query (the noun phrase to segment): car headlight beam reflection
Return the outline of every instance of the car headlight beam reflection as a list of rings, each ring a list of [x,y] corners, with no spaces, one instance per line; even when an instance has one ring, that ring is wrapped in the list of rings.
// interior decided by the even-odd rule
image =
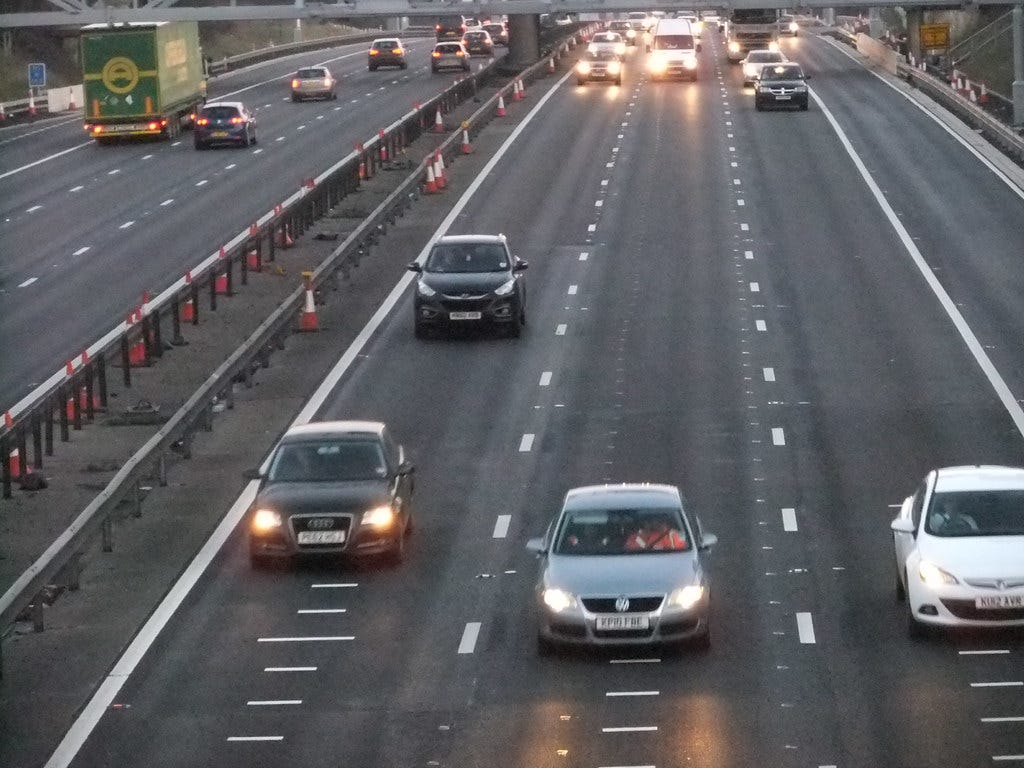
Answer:
[[[548,588],[543,591],[542,598],[544,602],[556,614],[576,606],[576,600],[573,595],[563,590],[556,588]]]
[[[703,597],[704,593],[704,589],[702,585],[688,585],[672,592],[669,598],[669,604],[687,610],[695,606]]]
[[[959,583],[956,577],[933,563],[926,561],[922,561],[918,569],[921,580],[930,587],[936,587],[946,585],[954,585]]]
[[[253,517],[252,527],[255,531],[269,531],[281,527],[282,521],[281,515],[276,511],[268,509],[257,509]]]

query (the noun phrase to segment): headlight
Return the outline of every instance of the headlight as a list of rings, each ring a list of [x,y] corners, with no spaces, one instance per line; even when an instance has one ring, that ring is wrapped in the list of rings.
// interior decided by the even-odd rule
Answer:
[[[569,593],[563,590],[555,588],[549,588],[544,590],[542,597],[545,604],[554,612],[559,613],[569,608],[575,607],[576,603],[575,597]]]
[[[279,513],[273,510],[267,509],[258,509],[254,515],[252,525],[253,529],[257,531],[267,531],[279,528],[282,524],[282,519]]]
[[[779,45],[777,41],[771,41],[768,46],[768,50],[773,51],[778,51],[779,49]]]
[[[626,32],[627,38],[631,39],[636,37],[636,31],[632,29],[631,29]]]
[[[577,65],[577,71],[581,74],[587,75],[591,71],[591,67],[589,62],[584,61],[580,61]]]
[[[691,608],[701,600],[704,594],[704,590],[703,586],[697,585],[690,585],[676,590],[669,597],[669,604],[687,610]]]
[[[730,41],[728,44],[728,51],[732,53],[739,53],[741,49],[739,43],[735,41]]]
[[[597,49],[595,45],[596,44],[591,43],[593,44],[588,45],[587,52],[592,54],[596,53]]]
[[[515,286],[515,279],[510,279],[494,290],[494,293],[499,296],[506,296],[511,294]]]
[[[697,68],[697,60],[694,58],[685,58],[684,61],[684,68],[692,70]]]
[[[743,69],[744,75],[751,77],[756,76],[757,72],[756,68],[752,65],[744,65]]]
[[[649,70],[653,73],[663,73],[667,68],[667,63],[665,59],[661,57],[653,57],[648,63]]]
[[[770,87],[765,85],[758,85],[756,90],[760,93],[763,93],[770,92]]]
[[[394,521],[395,513],[391,507],[385,505],[370,510],[363,513],[361,523],[362,525],[377,528],[386,528],[391,526]]]
[[[799,26],[797,22],[794,21],[789,23],[789,31],[794,33],[798,32],[799,28]]]
[[[609,62],[607,69],[610,74],[618,74],[621,69],[621,65],[618,61]]]
[[[927,561],[922,561],[919,566],[919,573],[921,580],[929,586],[934,587],[945,585],[957,584],[958,580],[953,575],[934,564]]]
[[[436,291],[433,289],[422,280],[417,283],[417,289],[418,293],[422,296],[429,297],[436,295]]]

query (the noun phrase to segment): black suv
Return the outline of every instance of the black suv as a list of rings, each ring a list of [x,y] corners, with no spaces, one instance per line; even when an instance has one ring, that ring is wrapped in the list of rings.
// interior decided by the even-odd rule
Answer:
[[[526,288],[522,273],[528,266],[526,262],[511,254],[504,235],[458,235],[443,237],[436,241],[423,264],[416,262],[409,265],[410,270],[419,274],[414,301],[414,327],[417,338],[423,338],[430,327],[470,327],[484,324],[505,328],[510,336],[518,337],[525,322]]]
[[[754,97],[755,109],[759,111],[771,106],[797,107],[802,110],[808,110],[808,88],[806,82],[807,78],[798,64],[789,62],[779,64],[765,65],[754,83]]]

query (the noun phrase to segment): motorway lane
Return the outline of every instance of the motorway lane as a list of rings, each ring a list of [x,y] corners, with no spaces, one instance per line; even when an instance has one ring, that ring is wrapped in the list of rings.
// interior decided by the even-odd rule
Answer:
[[[429,98],[451,79],[446,75],[431,76],[425,57],[430,41],[415,41],[409,70],[365,71],[365,46],[349,46],[346,53],[317,51],[308,61],[328,61],[343,78],[337,102],[290,103],[283,81],[296,65],[265,68],[232,81],[231,90],[257,109],[260,145],[248,150],[194,152],[187,133],[180,142],[88,147],[15,176],[4,199],[1,235],[10,254],[0,273],[6,310],[0,323],[4,357],[11,360],[0,375],[0,392],[8,406],[29,391],[31,383],[51,373],[56,361],[71,356],[102,333],[141,296],[143,290],[158,291],[297,188],[303,179],[318,173],[351,151],[353,145],[407,112],[415,101]],[[94,300],[70,317],[63,308],[82,305],[86,296]],[[131,279],[119,279],[129,264]],[[13,355],[19,349],[31,349],[31,354]],[[39,339],[40,326],[52,330]]]
[[[891,601],[890,509],[932,465],[974,458],[1010,462],[1020,446],[988,385],[904,253],[818,110],[794,115],[756,115],[735,71],[723,63],[721,84],[712,72],[700,84],[638,84],[632,76],[624,89],[563,86],[453,227],[455,232],[503,230],[530,264],[529,329],[518,343],[491,337],[415,342],[407,296],[324,410],[323,416],[387,418],[418,462],[416,525],[410,561],[400,569],[303,567],[284,573],[250,573],[239,534],[123,690],[123,708],[105,716],[76,765],[133,760],[155,765],[252,763],[499,766],[702,765],[990,765],[992,755],[1023,753],[1020,725],[978,719],[1019,715],[1019,692],[971,684],[1019,679],[1021,641],[997,634],[912,645],[903,635],[901,608]],[[715,648],[706,656],[635,652],[535,658],[530,603],[535,564],[521,546],[541,532],[567,486],[607,479],[677,481],[721,543],[713,555]],[[356,638],[303,644],[256,641],[303,633]],[[481,623],[472,653],[457,654],[468,622]],[[262,672],[268,666],[317,665],[316,672]],[[228,736],[282,736],[282,742],[227,742]],[[507,538],[492,533],[499,514],[512,515]],[[347,609],[346,614],[296,615],[307,607]],[[964,650],[1006,650],[1006,654],[960,655]],[[604,733],[620,726],[658,730]],[[793,157],[814,159],[794,170]]]

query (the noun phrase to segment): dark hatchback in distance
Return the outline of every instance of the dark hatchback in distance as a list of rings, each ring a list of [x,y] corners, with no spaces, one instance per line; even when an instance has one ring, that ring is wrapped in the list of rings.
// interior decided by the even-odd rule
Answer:
[[[771,107],[796,107],[802,110],[808,110],[808,88],[806,82],[807,78],[798,64],[792,63],[784,63],[763,67],[754,85],[754,95],[755,109],[759,111]]]
[[[518,337],[525,322],[526,288],[522,273],[528,265],[510,252],[504,235],[457,235],[443,237],[436,241],[423,264],[413,262],[408,269],[418,274],[414,303],[414,334],[421,339],[430,328],[449,328],[488,325],[505,328],[510,336]]]
[[[195,149],[206,149],[215,144],[234,144],[244,146],[257,143],[255,118],[245,105],[240,102],[214,102],[206,104],[197,114],[194,123],[193,137]]]
[[[403,560],[406,539],[412,528],[414,469],[384,423],[367,421],[327,421],[292,427],[282,438],[263,472],[251,470],[245,476],[262,481],[248,520],[250,557],[254,568],[278,559],[289,559],[297,555],[313,555],[340,558],[382,554],[395,565]]]
[[[483,30],[469,30],[464,35],[462,41],[463,46],[470,55],[484,55],[489,56],[493,55],[494,44],[489,33]]]

